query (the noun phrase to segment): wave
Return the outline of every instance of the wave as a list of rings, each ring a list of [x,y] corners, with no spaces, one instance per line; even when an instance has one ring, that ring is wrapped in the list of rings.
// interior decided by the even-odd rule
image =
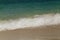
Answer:
[[[26,28],[33,27],[31,28],[37,27],[41,27],[47,25],[51,25],[60,24],[60,14],[46,14],[44,15],[34,15],[34,16],[30,18],[31,17],[25,18],[21,18],[14,20],[10,19],[12,20],[4,21],[0,22],[0,31],[5,30],[13,30],[21,28]]]

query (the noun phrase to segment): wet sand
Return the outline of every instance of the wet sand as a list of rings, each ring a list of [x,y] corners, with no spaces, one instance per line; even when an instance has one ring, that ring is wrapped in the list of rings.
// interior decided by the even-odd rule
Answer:
[[[9,30],[5,31],[1,31],[0,34],[0,40],[60,40],[60,25],[53,25],[49,26],[45,26],[42,28],[39,27],[35,28],[29,28],[21,29],[11,30],[7,31]]]

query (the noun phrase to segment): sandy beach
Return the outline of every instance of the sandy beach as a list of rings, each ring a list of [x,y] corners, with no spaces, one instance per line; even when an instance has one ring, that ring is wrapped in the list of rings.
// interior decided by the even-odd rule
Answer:
[[[13,30],[5,31],[1,31],[0,34],[0,40],[60,40],[60,25],[51,25],[49,26],[44,27],[46,28],[42,28],[36,27],[38,28],[32,28],[20,29]]]

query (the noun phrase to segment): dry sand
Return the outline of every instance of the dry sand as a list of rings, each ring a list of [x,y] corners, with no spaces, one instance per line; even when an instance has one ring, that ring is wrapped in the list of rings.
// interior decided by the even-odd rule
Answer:
[[[21,29],[11,30],[7,31],[9,30],[5,31],[1,31],[0,34],[0,40],[60,40],[60,25],[53,25],[49,26],[46,26],[42,28],[36,27],[38,28],[31,28]]]

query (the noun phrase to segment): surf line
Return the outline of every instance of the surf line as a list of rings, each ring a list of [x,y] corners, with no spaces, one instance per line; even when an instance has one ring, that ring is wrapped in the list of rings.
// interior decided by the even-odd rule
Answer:
[[[12,20],[12,19],[4,22],[0,22],[0,31],[7,30],[12,30],[24,28],[30,27],[34,28],[35,27],[41,27],[45,25],[55,25],[60,24],[60,14],[45,14],[43,15],[35,15],[31,18],[27,17],[29,18],[20,18],[16,20]]]

